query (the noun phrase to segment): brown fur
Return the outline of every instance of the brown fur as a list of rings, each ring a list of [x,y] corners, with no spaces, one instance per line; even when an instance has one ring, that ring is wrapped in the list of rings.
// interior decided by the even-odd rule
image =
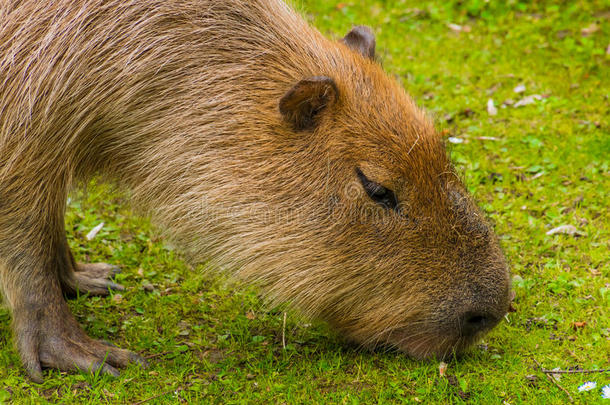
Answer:
[[[390,344],[415,356],[443,355],[466,346],[500,319],[508,307],[508,272],[496,238],[461,184],[429,119],[373,59],[374,37],[361,26],[341,42],[327,40],[279,0],[165,0],[161,1],[109,0],[6,0],[0,3],[0,282],[12,313],[16,341],[28,373],[40,380],[40,365],[65,369],[99,367],[110,373],[135,357],[126,351],[101,345],[81,332],[61,296],[77,289],[104,294],[111,269],[101,273],[74,262],[66,242],[63,219],[67,191],[79,181],[100,174],[132,189],[134,206],[151,215],[155,223],[195,260],[208,259],[242,279],[259,284],[272,301],[290,301],[306,315],[322,318],[362,345]],[[355,171],[395,192],[401,210],[389,210],[370,200]],[[465,313],[485,313],[491,320],[480,332],[463,335],[461,322]],[[105,352],[109,352],[108,365],[100,366]],[[312,85],[309,78],[325,78]],[[285,110],[277,107],[284,96]]]

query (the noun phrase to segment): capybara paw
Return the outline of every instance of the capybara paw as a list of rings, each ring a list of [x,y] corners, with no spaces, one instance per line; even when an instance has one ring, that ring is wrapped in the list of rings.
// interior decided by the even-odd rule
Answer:
[[[137,363],[144,367],[148,366],[146,361],[140,356],[130,351],[122,349],[107,343],[89,338],[78,326],[72,326],[70,330],[55,327],[45,328],[41,330],[29,330],[29,333],[19,334],[17,338],[17,343],[25,369],[33,381],[39,383],[43,381],[42,369],[47,368],[52,368],[64,371],[78,371],[107,374],[116,377],[120,375],[118,368],[126,367],[130,363]]]
[[[110,279],[121,271],[119,267],[104,263],[92,263],[88,264],[82,263],[78,263],[74,275],[75,283],[74,290],[78,289],[80,292],[87,293],[92,295],[105,296],[109,294],[109,290],[124,291],[124,287],[122,285],[115,283]]]

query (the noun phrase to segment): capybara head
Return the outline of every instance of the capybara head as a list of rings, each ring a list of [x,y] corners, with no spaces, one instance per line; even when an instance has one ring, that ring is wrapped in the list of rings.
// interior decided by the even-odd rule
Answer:
[[[162,117],[145,129],[161,133],[139,138],[151,144],[138,161],[126,155],[131,171],[141,167],[148,173],[133,180],[135,198],[154,203],[161,223],[187,250],[260,285],[272,302],[290,302],[308,316],[321,318],[363,346],[391,345],[416,357],[442,356],[465,347],[498,323],[508,310],[510,292],[508,268],[493,231],[469,195],[448,158],[443,141],[423,111],[419,109],[396,80],[384,72],[375,58],[375,39],[370,29],[356,27],[340,41],[331,41],[312,28],[279,0],[246,2],[216,2],[206,13],[197,9],[197,23],[208,28],[166,49],[168,57],[156,56],[151,64],[166,60],[151,80],[162,90],[145,92],[145,96],[186,93],[189,99],[178,104],[168,96],[159,97],[158,114],[165,114],[168,108],[181,108],[169,118]],[[173,79],[166,90],[162,87],[165,77]],[[138,121],[145,112],[139,112],[131,120]],[[185,71],[180,83],[174,77]],[[119,122],[130,122],[125,113]]]
[[[510,289],[507,265],[492,229],[469,195],[447,156],[443,141],[425,115],[374,59],[374,38],[368,28],[356,27],[343,40],[338,50],[340,57],[348,61],[346,70],[304,78],[293,85],[279,101],[279,109],[283,122],[277,130],[284,139],[298,139],[284,173],[270,174],[270,183],[283,178],[281,206],[276,207],[291,213],[282,217],[282,231],[276,232],[266,246],[277,245],[276,263],[255,271],[254,277],[266,284],[272,297],[288,297],[306,311],[323,319],[363,346],[390,345],[419,358],[435,355],[441,357],[464,348],[498,323],[508,310]]]

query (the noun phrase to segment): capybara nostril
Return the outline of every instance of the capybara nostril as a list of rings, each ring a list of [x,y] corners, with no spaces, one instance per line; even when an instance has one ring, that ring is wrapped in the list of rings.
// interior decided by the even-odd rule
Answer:
[[[486,330],[494,326],[497,322],[497,318],[487,313],[472,311],[468,311],[462,316],[460,324],[460,331],[461,335],[467,337],[474,336],[481,332]]]

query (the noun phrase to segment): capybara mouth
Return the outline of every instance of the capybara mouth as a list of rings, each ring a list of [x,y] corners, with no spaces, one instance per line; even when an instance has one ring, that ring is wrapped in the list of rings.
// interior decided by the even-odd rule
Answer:
[[[395,329],[388,334],[386,343],[399,351],[405,353],[409,356],[419,360],[430,359],[436,359],[441,360],[461,355],[470,347],[479,341],[501,321],[503,317],[496,317],[467,312],[457,324],[457,328],[436,330],[432,328],[409,326]]]
[[[390,338],[389,344],[397,350],[406,354],[410,357],[419,360],[432,359],[443,360],[463,354],[466,350],[481,339],[485,335],[485,331],[472,336],[460,336],[446,335],[430,332],[420,332],[394,331]]]

